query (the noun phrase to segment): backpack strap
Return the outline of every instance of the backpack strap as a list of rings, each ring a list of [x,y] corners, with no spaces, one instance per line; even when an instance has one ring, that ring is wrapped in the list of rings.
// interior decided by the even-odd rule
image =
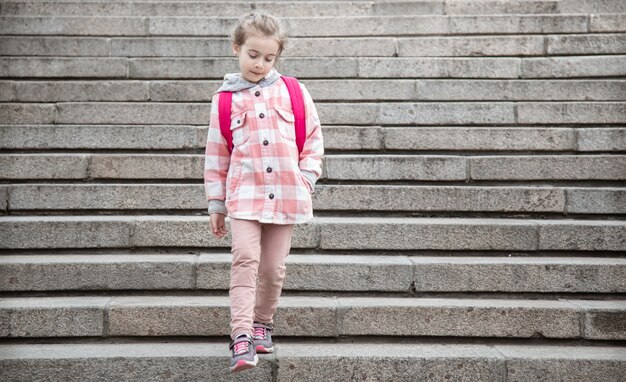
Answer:
[[[295,124],[296,142],[299,152],[303,151],[304,144],[306,136],[306,125],[303,95],[299,83],[295,77],[280,76],[285,83],[289,92],[290,97],[295,120]]]
[[[220,129],[223,136],[226,140],[228,149],[231,154],[233,149],[232,137],[232,133],[230,129],[231,122],[230,118],[231,114],[232,92],[221,92],[219,98],[219,106],[218,110],[219,118]]]
[[[303,151],[304,144],[306,136],[306,127],[304,99],[299,83],[295,77],[281,76],[287,87],[290,96],[295,123],[296,142],[299,152]],[[230,119],[232,107],[232,92],[220,92],[218,109],[220,129],[222,134],[226,141],[229,152],[232,153],[233,148],[232,137],[232,133],[230,129],[231,120]]]

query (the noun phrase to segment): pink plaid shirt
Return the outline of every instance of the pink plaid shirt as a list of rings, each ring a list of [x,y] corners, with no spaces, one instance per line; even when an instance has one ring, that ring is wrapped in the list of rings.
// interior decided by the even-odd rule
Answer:
[[[288,91],[284,82],[280,79],[271,85],[262,88],[258,86],[234,92],[232,99],[231,128],[234,147],[231,155],[228,150],[226,141],[220,132],[218,112],[219,93],[213,95],[205,156],[204,182],[207,199],[224,201],[228,216],[239,219],[257,220],[263,223],[284,224],[304,223],[313,217],[311,196],[316,181],[321,175],[321,158],[324,153],[321,127],[315,106],[307,89],[301,84],[305,103],[306,139],[303,150],[299,155],[295,140],[294,116]]]

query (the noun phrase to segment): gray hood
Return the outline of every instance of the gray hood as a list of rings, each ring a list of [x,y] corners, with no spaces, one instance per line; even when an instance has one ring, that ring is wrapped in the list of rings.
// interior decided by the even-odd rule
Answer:
[[[243,78],[241,73],[230,73],[225,75],[223,83],[218,90],[214,92],[214,94],[225,91],[229,92],[233,92],[254,87],[255,86],[265,87],[271,85],[279,79],[281,75],[274,68],[258,83],[249,82]]]

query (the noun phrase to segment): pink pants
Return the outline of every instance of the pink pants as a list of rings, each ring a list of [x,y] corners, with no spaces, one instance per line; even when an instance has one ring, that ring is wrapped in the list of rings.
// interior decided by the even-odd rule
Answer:
[[[231,315],[231,338],[235,339],[238,334],[246,333],[252,336],[253,332],[252,325],[254,320],[271,325],[281,292],[286,271],[285,262],[290,250],[293,230],[293,225],[282,225],[261,223],[255,220],[246,220],[230,218],[232,241],[232,258],[230,288],[229,292]],[[259,280],[257,285],[257,275]]]

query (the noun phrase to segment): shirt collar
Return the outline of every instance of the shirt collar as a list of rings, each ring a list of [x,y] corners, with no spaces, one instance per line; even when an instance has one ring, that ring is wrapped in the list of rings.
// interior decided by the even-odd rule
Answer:
[[[226,92],[233,92],[258,86],[262,88],[271,85],[278,80],[281,76],[273,67],[264,78],[258,83],[250,82],[244,79],[241,73],[229,73],[224,76],[224,81],[218,90],[213,93]]]

